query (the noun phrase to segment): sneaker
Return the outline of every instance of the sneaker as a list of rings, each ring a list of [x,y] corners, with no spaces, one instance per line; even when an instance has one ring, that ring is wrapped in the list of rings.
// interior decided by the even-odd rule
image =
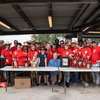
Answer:
[[[69,83],[66,82],[66,87],[69,87]]]
[[[47,85],[47,83],[44,83],[44,85]]]
[[[49,82],[47,82],[48,87],[49,86]]]
[[[59,84],[57,85],[62,86],[62,83],[60,82],[57,83]]]

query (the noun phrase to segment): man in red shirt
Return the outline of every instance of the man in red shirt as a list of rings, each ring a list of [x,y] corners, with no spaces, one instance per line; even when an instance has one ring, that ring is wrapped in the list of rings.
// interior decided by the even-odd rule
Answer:
[[[57,52],[58,54],[58,50],[56,48],[56,43],[53,43],[51,50],[52,54],[53,53]]]
[[[92,46],[91,39],[88,39],[88,46],[86,47],[90,47],[88,48],[92,49]]]
[[[71,48],[70,50],[69,48],[69,44],[65,44],[64,49],[61,55],[62,56],[67,56],[71,58],[72,52]],[[66,72],[65,74],[66,78],[65,80],[66,82],[66,86],[69,87],[70,74],[70,72]],[[70,58],[70,68],[72,65],[72,60]]]
[[[11,47],[12,52],[15,52],[13,51],[17,50],[17,45],[18,41],[16,40],[14,40],[14,45],[15,46]]]
[[[79,48],[76,46],[77,42],[76,40],[72,40],[71,45],[71,49],[73,54],[77,53],[75,54],[79,55]],[[78,82],[79,72],[74,72],[74,74],[72,76],[72,82],[76,84],[78,84]]]
[[[36,46],[36,51],[40,52],[41,46],[40,47],[41,43],[41,42],[38,41],[40,40],[36,40],[35,44]]]
[[[60,42],[60,47],[58,48],[58,52],[59,60],[64,49],[64,41],[62,39]],[[61,82],[62,76],[62,72],[59,72],[59,76],[58,85],[61,86],[62,86]]]
[[[83,44],[83,46],[80,50],[81,54],[81,58],[86,60],[90,60],[91,56],[91,50],[88,46],[87,48],[87,41],[84,41]],[[84,74],[84,71],[82,74],[85,81],[88,82],[88,76],[86,71]],[[89,57],[89,58],[88,59],[88,57]]]
[[[97,43],[94,39],[92,42],[92,46],[93,46],[91,50],[92,54],[91,61],[92,64],[91,67],[96,68],[100,67],[99,66],[98,60],[100,60],[100,56],[99,58],[100,52],[100,47],[96,45],[98,44]],[[99,85],[99,72],[92,72],[93,82],[94,87],[98,87]]]

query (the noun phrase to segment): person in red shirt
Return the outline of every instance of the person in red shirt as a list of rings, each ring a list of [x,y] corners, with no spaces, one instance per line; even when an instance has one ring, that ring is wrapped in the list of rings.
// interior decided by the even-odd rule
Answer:
[[[64,41],[62,39],[60,42],[60,48],[59,46],[58,50],[59,60],[62,52],[63,52],[64,48]]]
[[[11,47],[12,52],[15,52],[13,51],[17,50],[17,45],[18,41],[16,40],[14,40],[14,45],[15,46]]]
[[[5,47],[6,48],[2,50],[1,54],[1,58],[4,58],[5,59],[4,64],[5,65],[11,65],[12,63],[12,52],[10,48],[11,42],[10,44],[8,40],[5,44],[4,42]]]
[[[60,42],[60,47],[58,49],[58,54],[59,58],[58,56],[59,60],[61,56],[62,51],[63,53],[64,47],[64,41],[62,39]],[[62,86],[61,82],[62,76],[62,72],[60,70],[59,75],[58,85],[61,86]]]
[[[88,46],[87,48],[87,41],[84,41],[83,44],[83,46],[80,50],[81,54],[81,58],[85,60],[90,60],[91,58],[91,50]],[[82,72],[82,76],[85,81],[88,82],[88,76],[87,72]],[[89,57],[89,58],[88,59],[88,57]]]
[[[30,66],[33,59],[33,56],[34,58],[36,54],[38,59],[38,51],[36,51],[36,45],[31,45],[31,51],[28,52],[28,59],[30,62]],[[33,76],[34,72],[32,70],[31,72],[31,79],[32,85],[34,85],[33,78]],[[35,71],[37,82],[37,87],[39,85],[38,80],[38,73],[39,72]]]
[[[1,58],[4,59],[4,65],[7,66],[11,66],[12,64],[12,51],[10,49],[11,42],[10,44],[8,40],[7,42],[3,44],[5,47],[6,48],[2,50],[1,54]],[[10,81],[10,72],[7,73],[9,74],[7,74],[9,78],[8,79],[10,84],[11,79]],[[6,78],[6,72],[2,73],[4,74],[6,80],[7,76]]]
[[[28,51],[32,50],[31,49],[31,42],[29,41],[25,41],[23,44],[27,43],[28,45]],[[22,50],[24,50],[24,47],[22,47]]]
[[[40,40],[36,40],[35,44],[36,46],[36,51],[40,52],[41,47],[40,46],[41,42],[38,41]]]
[[[62,51],[61,56],[67,56],[71,58],[72,51],[73,50],[69,49],[69,45],[67,44],[65,44],[63,52]],[[66,76],[67,76],[65,80],[66,82],[66,86],[69,87],[70,74],[70,72],[66,72],[65,75]],[[70,58],[70,68],[72,64],[72,60]]]
[[[47,51],[44,52],[47,53],[48,56],[47,61],[47,65],[50,59],[51,60],[53,56],[51,51],[51,47],[49,43],[47,43],[46,47]]]
[[[79,48],[76,46],[77,42],[76,40],[72,40],[71,45],[72,53],[75,54],[79,55]],[[72,76],[72,81],[74,84],[78,84],[78,82],[79,72],[74,72],[74,74]]]
[[[22,44],[21,43],[17,43],[17,50],[14,51],[12,55],[12,59],[15,59],[15,55],[17,60],[18,58],[18,66],[24,66],[24,61],[26,58],[26,54],[23,50],[22,52],[21,46],[22,48]]]
[[[56,47],[56,43],[53,43],[51,50],[52,54],[53,53],[57,52],[58,54],[58,51]]]
[[[4,41],[2,39],[0,42],[0,56],[3,49],[4,49],[4,44],[3,46]]]
[[[88,46],[86,47],[90,47],[88,48],[92,49],[92,46],[91,39],[88,39]]]
[[[91,59],[91,65],[92,63],[91,67],[94,68],[98,68],[99,67],[99,63],[98,62],[100,59],[99,54],[100,56],[100,47],[96,45],[98,44],[97,43],[96,40],[93,40],[92,43],[93,48],[91,50],[92,54]],[[94,87],[98,87],[99,85],[99,72],[92,72],[93,82]]]

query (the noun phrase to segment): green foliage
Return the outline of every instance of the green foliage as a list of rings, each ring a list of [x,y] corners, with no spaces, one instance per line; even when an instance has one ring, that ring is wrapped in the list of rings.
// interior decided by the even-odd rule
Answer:
[[[47,43],[52,43],[56,40],[54,39],[58,39],[58,37],[64,37],[65,34],[33,34],[32,39],[33,40],[35,40],[33,41],[39,40],[40,42],[47,41]]]

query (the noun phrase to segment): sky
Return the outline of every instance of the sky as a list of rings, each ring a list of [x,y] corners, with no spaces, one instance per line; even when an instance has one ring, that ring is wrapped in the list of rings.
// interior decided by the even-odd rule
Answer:
[[[28,41],[26,40],[31,40],[31,38],[32,34],[30,35],[7,35],[3,36],[5,35],[1,36],[0,34],[0,40],[4,40],[5,42],[8,41],[13,44],[12,45],[13,47],[14,43],[13,45],[14,40],[18,40],[19,42],[23,44],[23,42]]]

